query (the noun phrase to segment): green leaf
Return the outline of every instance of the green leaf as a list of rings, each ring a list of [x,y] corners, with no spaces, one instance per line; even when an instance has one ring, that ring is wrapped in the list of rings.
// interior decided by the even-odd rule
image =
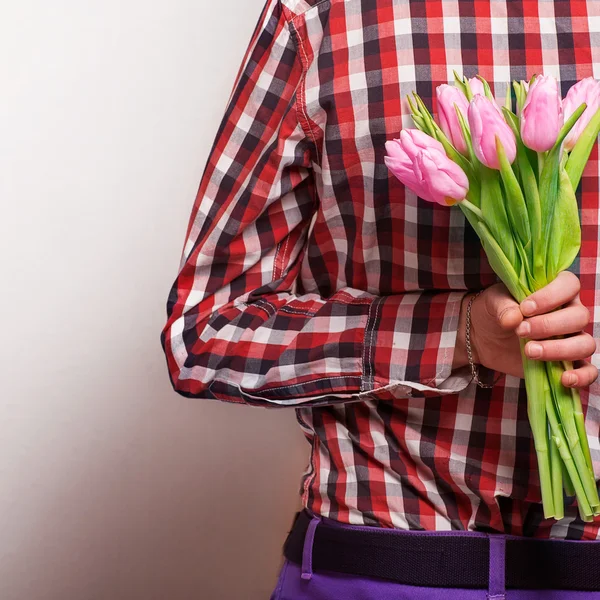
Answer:
[[[504,109],[505,107],[508,111],[512,110],[512,96],[510,84],[507,85],[505,100]]]
[[[518,139],[517,142],[517,162],[519,166],[519,170],[521,185],[524,193],[529,219],[531,235],[531,254],[533,258],[532,273],[532,285],[534,290],[541,289],[546,283],[546,267],[543,258],[545,245],[542,245],[541,232],[541,206],[537,180],[534,173],[533,168],[528,159],[528,155],[522,142]]]
[[[541,239],[540,247],[535,250],[538,259],[547,265],[548,248],[556,204],[558,197],[558,183],[560,171],[560,148],[554,147],[548,154],[545,160],[542,172],[540,176],[539,189],[541,212]]]
[[[547,263],[547,276],[549,281],[553,280],[560,272],[570,267],[580,251],[581,243],[581,227],[576,196],[567,173],[563,168],[560,174],[558,194],[548,248]]]
[[[478,75],[476,76],[482,83],[484,88],[485,96],[490,100],[494,102],[495,102],[495,99],[491,91],[489,84],[482,76]]]
[[[435,123],[431,114],[422,100],[416,93],[413,93],[413,97],[415,101],[417,109],[417,113],[422,120],[425,127],[424,132],[435,138]]]
[[[526,90],[522,83],[517,81],[513,81],[513,88],[515,92],[517,109],[517,114],[521,114],[522,110],[524,106],[527,94]]]
[[[530,223],[527,208],[521,187],[512,169],[499,138],[496,135],[496,145],[500,166],[500,171],[506,195],[506,207],[510,222],[521,243],[522,247],[531,247],[531,238]]]
[[[516,137],[520,137],[520,124],[519,119],[513,112],[509,110],[505,107],[503,107],[502,110],[504,116],[507,123],[511,128]]]
[[[555,143],[554,148],[559,148],[564,140],[572,129],[587,107],[588,106],[584,103],[575,111],[563,126],[560,131],[556,142]]]
[[[515,245],[520,261],[520,281],[523,287],[532,291],[536,289],[534,286],[535,282],[531,269],[531,256],[529,252],[530,247],[524,247],[521,243],[519,239],[515,239]]]
[[[463,77],[463,83],[465,87],[465,94],[467,98],[468,101],[471,102],[474,96],[468,80],[466,77]]]
[[[541,214],[538,183],[536,175],[537,167],[537,157],[536,153],[530,152],[523,144],[520,133],[520,120],[515,114],[503,108],[505,119],[511,128],[516,138],[517,144],[517,156],[516,163],[518,167],[519,175],[527,204],[528,214],[529,214],[532,239],[535,246],[535,241],[540,239],[541,233]]]
[[[514,268],[510,261],[507,257],[487,226],[484,222],[480,221],[476,225],[476,230],[481,240],[489,262],[492,268],[518,302],[522,302],[530,293],[528,289],[524,289]]]
[[[478,168],[479,162],[474,152],[472,144],[472,140],[468,124],[466,121],[465,117],[459,109],[457,105],[454,105],[463,137],[465,140],[467,147],[471,164],[476,168]]]
[[[482,165],[480,170],[482,186],[481,189],[481,202],[480,207],[486,223],[494,238],[503,250],[506,256],[517,273],[520,270],[518,257],[508,216],[506,211],[505,202],[500,185],[499,178],[499,173]]]
[[[600,108],[592,118],[588,125],[581,134],[570,155],[565,168],[568,174],[574,190],[578,187],[585,166],[588,160],[598,136],[600,132]]]
[[[467,96],[467,92],[465,84],[463,80],[458,74],[456,70],[453,71],[454,75],[455,85],[462,91],[465,96]]]
[[[429,135],[430,135],[428,126],[426,122],[419,116],[413,113],[412,118],[417,128],[423,132],[428,134]]]
[[[416,106],[411,99],[410,96],[407,96],[406,98],[411,112],[414,117],[415,113],[416,115],[420,116],[418,110]]]

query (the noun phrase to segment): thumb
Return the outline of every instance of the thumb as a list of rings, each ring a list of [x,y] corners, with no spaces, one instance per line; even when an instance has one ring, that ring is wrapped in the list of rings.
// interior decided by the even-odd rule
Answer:
[[[485,293],[486,309],[490,317],[494,318],[503,329],[508,330],[515,330],[523,320],[523,316],[518,303],[513,298],[503,284],[491,286]]]

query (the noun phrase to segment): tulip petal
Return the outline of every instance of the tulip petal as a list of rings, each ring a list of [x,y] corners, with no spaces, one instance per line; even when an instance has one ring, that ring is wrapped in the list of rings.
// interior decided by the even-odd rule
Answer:
[[[469,192],[469,180],[462,168],[447,156],[442,145],[436,140],[418,130],[403,130],[400,135],[400,139],[385,143],[388,154],[384,158],[384,162],[392,174],[411,191],[426,201],[438,203],[445,206],[464,199]]]
[[[496,170],[500,168],[495,141],[498,136],[505,150],[507,157],[512,165],[516,157],[516,140],[514,134],[495,104],[484,96],[476,95],[470,104],[468,115],[474,152],[479,160],[488,167]]]
[[[562,103],[557,80],[550,76],[538,76],[531,86],[521,113],[521,136],[525,145],[529,148],[539,152],[549,151],[554,145],[564,122]]]

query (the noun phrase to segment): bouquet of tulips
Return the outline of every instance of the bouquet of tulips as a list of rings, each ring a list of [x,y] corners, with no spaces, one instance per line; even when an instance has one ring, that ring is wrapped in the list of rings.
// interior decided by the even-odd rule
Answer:
[[[588,77],[574,85],[563,100],[556,80],[548,76],[536,76],[529,82],[514,82],[508,86],[504,107],[497,104],[486,81],[480,77],[465,79],[455,74],[455,85],[442,85],[437,88],[438,122],[434,119],[420,97],[415,94],[408,101],[417,129],[404,129],[397,140],[386,143],[386,165],[403,184],[424,200],[447,206],[457,204],[479,236],[491,267],[518,302],[546,285],[572,264],[581,247],[581,229],[575,192],[600,130],[600,82]],[[528,401],[528,412],[538,461],[543,506],[546,519],[564,517],[564,489],[569,496],[576,496],[581,517],[587,522],[600,513],[600,506],[579,392],[562,386],[561,373],[572,368],[572,364],[529,360],[525,354],[523,340],[522,352]]]

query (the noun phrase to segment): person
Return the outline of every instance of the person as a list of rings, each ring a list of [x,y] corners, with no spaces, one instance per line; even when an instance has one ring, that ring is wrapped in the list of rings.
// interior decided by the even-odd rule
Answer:
[[[538,72],[557,76],[563,90],[600,69],[600,0],[268,0],[252,37],[207,164],[189,222],[180,268],[168,299],[168,318],[161,337],[174,390],[185,396],[266,407],[292,407],[312,450],[302,486],[303,511],[297,516],[285,546],[285,562],[273,598],[430,598],[538,598],[532,590],[554,589],[552,598],[600,598],[596,543],[599,521],[584,524],[571,500],[561,521],[544,520],[522,373],[519,338],[529,339],[525,351],[531,359],[576,361],[562,383],[582,390],[593,459],[599,460],[597,368],[589,360],[597,348],[592,334],[597,322],[599,180],[595,153],[585,173],[579,195],[583,225],[583,252],[571,270],[518,305],[490,269],[478,239],[459,211],[421,201],[390,175],[384,163],[385,143],[412,125],[405,97],[415,91],[435,110],[434,88],[452,80],[454,70],[470,78],[478,73],[489,81],[497,98],[504,98],[509,80],[526,80]],[[465,341],[469,308],[472,349],[469,357]],[[480,369],[477,381],[471,376],[471,362]]]

